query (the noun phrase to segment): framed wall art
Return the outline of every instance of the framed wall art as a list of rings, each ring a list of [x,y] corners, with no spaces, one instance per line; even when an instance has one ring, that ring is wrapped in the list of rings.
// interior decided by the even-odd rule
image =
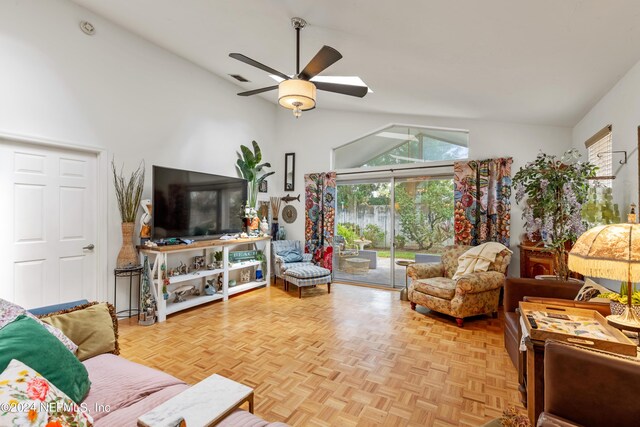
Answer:
[[[284,187],[284,191],[295,191],[295,153],[285,153],[285,164]]]

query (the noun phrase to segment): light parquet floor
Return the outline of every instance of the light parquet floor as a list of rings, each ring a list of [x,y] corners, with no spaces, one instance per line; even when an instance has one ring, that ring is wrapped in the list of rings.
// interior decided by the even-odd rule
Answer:
[[[425,311],[421,313],[412,311],[408,302],[400,302],[398,292],[335,283],[329,296],[325,286],[304,290],[303,299],[298,299],[295,285],[287,295],[280,284],[231,298],[228,303],[215,303],[170,316],[167,322],[147,327],[138,326],[128,320],[120,322],[120,341],[122,357],[162,370],[192,384],[217,373],[255,388],[256,414],[270,421],[281,421],[295,426],[477,426],[500,415],[507,406],[521,407],[517,390],[517,374],[503,346],[503,320],[483,317],[467,321],[464,328],[458,328],[452,319]]]

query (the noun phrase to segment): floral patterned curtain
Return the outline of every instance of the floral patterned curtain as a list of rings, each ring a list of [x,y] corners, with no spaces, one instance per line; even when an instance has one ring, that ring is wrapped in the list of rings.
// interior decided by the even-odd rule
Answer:
[[[455,233],[455,244],[475,246],[490,241],[500,242],[509,248],[510,234],[510,215],[511,173],[512,158],[499,158],[478,161],[454,162],[454,179],[455,191],[454,195],[455,211],[454,223]]]
[[[336,172],[316,173],[305,175],[305,252],[313,254],[313,261],[320,266],[332,270],[334,226],[336,195]]]

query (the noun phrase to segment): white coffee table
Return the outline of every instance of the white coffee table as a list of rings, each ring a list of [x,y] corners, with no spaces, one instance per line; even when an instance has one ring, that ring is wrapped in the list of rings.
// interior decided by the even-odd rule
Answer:
[[[201,427],[215,425],[244,403],[249,402],[249,412],[253,414],[254,406],[254,393],[252,388],[215,374],[198,383],[181,393],[168,400],[139,418],[137,425],[141,427],[177,427],[181,419],[185,419],[187,427]]]

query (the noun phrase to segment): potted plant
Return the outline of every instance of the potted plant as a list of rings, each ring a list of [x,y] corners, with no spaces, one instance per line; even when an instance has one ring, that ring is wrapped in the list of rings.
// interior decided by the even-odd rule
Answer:
[[[215,262],[216,268],[223,268],[223,252],[221,251],[217,251],[213,253],[213,258]]]
[[[623,314],[628,304],[628,282],[622,282],[621,284],[620,293],[611,292],[598,295],[597,297],[609,299],[610,303],[611,313],[614,315],[619,315]],[[640,291],[638,291],[634,283],[631,298],[632,308],[639,317],[640,315]]]
[[[237,161],[236,166],[242,177],[248,181],[248,208],[255,209],[257,205],[257,196],[260,185],[267,177],[275,173],[273,171],[260,174],[264,168],[272,166],[267,162],[261,164],[262,156],[260,148],[256,141],[252,141],[253,151],[246,146],[241,145],[241,150],[238,154],[239,157]]]
[[[121,226],[122,230],[123,242],[117,258],[116,268],[125,268],[139,265],[139,259],[133,241],[134,230],[137,214],[140,204],[145,179],[144,162],[142,162],[136,170],[129,177],[125,178],[122,168],[117,172],[113,159],[111,163],[118,206],[122,222]]]
[[[523,205],[523,217],[527,234],[530,240],[534,241],[538,240],[555,255],[556,275],[560,280],[568,280],[570,272],[567,265],[567,250],[586,229],[582,217],[582,205],[587,199],[589,188],[589,179],[595,176],[596,166],[588,162],[581,162],[579,153],[575,150],[569,150],[560,157],[540,153],[533,162],[528,163],[516,173],[513,180],[516,193],[516,202]]]

